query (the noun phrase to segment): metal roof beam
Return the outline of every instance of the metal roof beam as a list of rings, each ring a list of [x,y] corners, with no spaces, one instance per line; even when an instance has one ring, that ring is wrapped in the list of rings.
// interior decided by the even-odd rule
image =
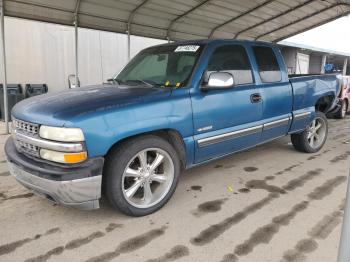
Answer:
[[[235,21],[244,16],[261,8],[275,1],[276,0],[268,0],[252,8],[229,20],[217,26],[212,29],[210,35],[209,34],[208,38],[211,38],[218,29],[226,25]]]
[[[81,2],[81,0],[77,0],[76,3],[75,9],[74,12],[75,15],[78,15],[79,10]]]
[[[131,24],[136,13],[139,10],[145,5],[146,5],[149,0],[144,0],[144,1],[131,11],[129,17],[128,16],[127,27],[127,31],[126,29],[127,37],[127,47],[128,61],[130,61],[131,55]]]
[[[241,34],[257,27],[269,22],[273,20],[288,14],[311,3],[318,1],[319,0],[307,0],[307,1],[294,7],[283,12],[268,19],[264,20],[263,21],[253,25],[238,32],[234,35],[234,39],[237,39],[240,34],[241,36]]]
[[[317,24],[315,24],[311,26],[307,27],[292,33],[279,38],[275,40],[272,41],[277,43],[282,40],[293,36],[304,32],[320,26],[333,21],[340,18],[350,14],[350,11],[348,11],[346,12],[331,18],[323,21]],[[340,5],[344,5],[349,6],[349,4],[338,4]],[[257,39],[256,37],[255,39]]]
[[[182,11],[180,15],[176,15],[172,20],[164,16],[160,16],[161,25],[157,23],[158,19],[153,19],[153,14],[145,14],[145,19],[150,19],[151,23],[145,24],[141,21],[137,23],[134,16],[143,5],[151,3],[151,0],[130,0],[130,3],[134,3],[127,13],[125,19],[125,12],[116,15],[112,10],[117,10],[118,6],[113,6],[111,12],[103,13],[99,12],[98,1],[93,1],[97,6],[87,6],[85,11],[81,6],[79,11],[77,3],[83,4],[82,0],[73,0],[71,4],[67,5],[61,4],[53,4],[52,0],[37,0],[33,1],[19,0],[4,0],[8,7],[5,11],[5,15],[33,20],[62,24],[67,25],[72,25],[73,16],[76,14],[80,20],[84,17],[84,21],[79,21],[79,25],[88,28],[121,33],[125,33],[128,22],[129,28],[135,26],[135,34],[146,37],[151,37],[162,39],[170,34],[173,40],[182,40],[208,36],[211,30],[211,37],[220,31],[233,35],[230,26],[243,20],[249,20],[252,15],[256,16],[259,12],[268,8],[274,3],[282,0],[248,0],[253,6],[245,7],[244,11],[237,13],[236,11],[228,12],[232,16],[225,21],[219,22],[212,19],[220,18],[220,13],[211,16],[211,25],[202,25],[207,33],[204,31],[197,32],[197,29],[201,24],[196,23],[185,31],[175,25],[186,25],[184,17],[189,18],[193,16],[203,9],[203,5],[210,6],[215,3],[215,0],[196,0],[196,4],[186,8],[187,11]],[[303,27],[307,27],[320,22],[325,19],[333,19],[332,16],[336,16],[341,13],[346,13],[349,9],[344,6],[350,6],[350,0],[329,0],[327,5],[318,6],[321,10],[312,10],[313,5],[305,6],[305,9],[310,10],[311,14],[304,14],[299,18],[295,18],[296,21],[286,21],[269,29],[270,23],[268,21],[276,22],[276,18],[287,12],[289,14],[282,17],[294,18],[293,13],[290,13],[293,7],[281,10],[277,7],[275,11],[265,19],[253,22],[249,25],[239,24],[237,31],[247,30],[248,27],[257,26],[257,24],[264,23],[264,25],[252,30],[258,39],[267,38],[268,34],[271,40],[282,38],[284,34],[289,34],[293,31],[304,31]],[[298,6],[303,2],[304,4],[313,0],[299,0],[293,6]],[[154,10],[156,16],[164,11],[161,10]],[[343,7],[339,9],[329,5],[338,5]],[[170,3],[174,0],[164,0],[164,3]],[[238,2],[231,0],[227,0],[227,2]],[[319,14],[322,10],[327,12]]]
[[[272,33],[288,27],[292,25],[303,21],[313,17],[319,14],[334,8],[338,6],[349,6],[349,4],[343,3],[337,3],[330,6],[324,8],[320,10],[310,14],[306,16],[289,23],[275,29],[269,31],[263,34],[257,36],[254,40],[257,40],[263,37]],[[307,30],[302,30],[305,31]]]
[[[43,4],[30,2],[30,4],[28,1],[14,0],[10,0],[12,1],[7,0],[7,1],[15,3],[34,7],[45,8],[49,8],[51,10],[66,12],[72,13],[72,11],[71,9],[55,7],[48,7],[48,6]]]
[[[128,16],[127,27],[127,33],[128,31],[130,35],[130,27],[136,13],[136,12],[149,2],[149,0],[144,0],[144,1],[131,11],[129,17]]]
[[[77,0],[76,3],[74,11],[74,21],[73,23],[76,27],[78,23],[79,8],[80,10],[81,1],[83,0]]]
[[[177,21],[191,13],[201,7],[206,4],[212,0],[204,0],[199,4],[190,9],[184,13],[177,17],[171,21],[170,22],[169,27],[168,25],[166,36],[169,41],[170,39],[170,32],[172,28],[172,27]]]

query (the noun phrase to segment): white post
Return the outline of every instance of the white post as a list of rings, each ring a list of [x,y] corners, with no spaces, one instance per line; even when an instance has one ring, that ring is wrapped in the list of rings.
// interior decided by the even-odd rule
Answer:
[[[344,59],[343,68],[343,72],[342,72],[344,76],[347,74],[347,69],[348,59],[346,58]]]
[[[4,107],[4,116],[6,128],[6,134],[10,133],[9,132],[9,128],[8,109],[8,105],[7,86],[6,65],[6,57],[5,42],[5,38],[4,19],[4,0],[0,0],[1,10],[1,15],[0,19],[1,27],[1,33],[2,53],[2,57],[3,77],[3,81]]]
[[[130,23],[128,23],[127,28],[127,49],[128,57],[128,61],[130,61],[131,55],[131,45],[130,47],[131,43],[130,38],[131,38],[130,33]]]
[[[340,243],[338,253],[338,257],[337,261],[340,262],[349,262],[350,260],[350,251],[349,247],[350,239],[350,180],[348,177],[348,183],[346,199],[345,207],[344,212],[342,229]]]
[[[327,55],[323,55],[322,57],[321,68],[320,73],[323,74],[325,73],[325,68],[327,57]]]
[[[76,87],[79,87],[79,78],[78,74],[79,74],[78,55],[78,16],[79,15],[75,14],[75,19],[74,23],[75,27],[75,81]]]

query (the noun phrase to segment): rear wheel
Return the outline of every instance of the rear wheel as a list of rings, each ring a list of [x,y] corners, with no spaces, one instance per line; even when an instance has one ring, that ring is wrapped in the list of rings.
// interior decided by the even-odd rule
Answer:
[[[346,116],[348,108],[348,104],[346,100],[343,100],[340,108],[335,114],[335,118],[340,119],[344,119]]]
[[[326,116],[321,112],[316,112],[315,118],[305,130],[301,133],[291,135],[291,139],[292,143],[296,150],[303,152],[309,153],[313,153],[318,151],[322,148],[325,143],[327,139],[328,131],[328,125]]]
[[[161,208],[170,198],[175,190],[177,184],[180,171],[180,162],[175,150],[168,142],[163,139],[156,136],[144,136],[132,140],[122,144],[107,157],[105,173],[105,188],[107,197],[113,206],[117,208],[124,213],[133,216],[142,216],[147,215]]]

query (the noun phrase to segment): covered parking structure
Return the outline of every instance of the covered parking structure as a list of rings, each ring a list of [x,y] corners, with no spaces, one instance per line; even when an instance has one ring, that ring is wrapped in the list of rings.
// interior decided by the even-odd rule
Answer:
[[[75,26],[75,51],[76,80],[78,80],[78,27],[81,27],[128,34],[128,54],[130,59],[130,34],[174,41],[204,38],[226,38],[260,40],[272,42],[276,42],[332,21],[346,15],[350,14],[350,0],[299,0],[295,1],[279,0],[141,0],[9,0],[0,0],[1,8],[1,27],[4,79],[4,93],[7,93],[6,80],[6,62],[4,22],[4,16],[8,16],[60,24]],[[7,96],[4,97],[6,132],[8,131]]]
[[[278,44],[280,47],[283,56],[289,73],[292,74],[321,74],[325,73],[325,68],[326,64],[331,64],[331,72],[342,73],[342,75],[346,75],[350,72],[350,68],[348,62],[350,57],[350,53],[336,51],[322,48],[284,41],[280,41]]]

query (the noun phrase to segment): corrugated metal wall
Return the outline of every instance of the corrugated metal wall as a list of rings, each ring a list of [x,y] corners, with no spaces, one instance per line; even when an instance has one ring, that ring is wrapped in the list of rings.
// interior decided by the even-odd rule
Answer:
[[[286,47],[282,47],[281,50],[282,55],[283,55],[286,66],[289,74],[295,74],[296,70],[296,50],[292,48]]]
[[[47,83],[49,87],[49,91],[56,91],[68,88],[67,76],[75,73],[74,66],[74,31],[73,27],[64,26],[12,18],[6,18],[5,21],[8,83],[20,83],[23,85],[27,83]],[[126,35],[86,29],[79,29],[79,73],[82,86],[83,85],[99,84],[112,76],[122,68],[127,62],[127,39]],[[165,42],[161,40],[132,36],[131,39],[131,55],[133,56],[143,48]],[[2,76],[0,72],[0,83],[2,80]]]
[[[310,56],[310,64],[309,73],[312,74],[319,74],[322,66],[322,55],[317,55],[313,54],[315,55]]]

